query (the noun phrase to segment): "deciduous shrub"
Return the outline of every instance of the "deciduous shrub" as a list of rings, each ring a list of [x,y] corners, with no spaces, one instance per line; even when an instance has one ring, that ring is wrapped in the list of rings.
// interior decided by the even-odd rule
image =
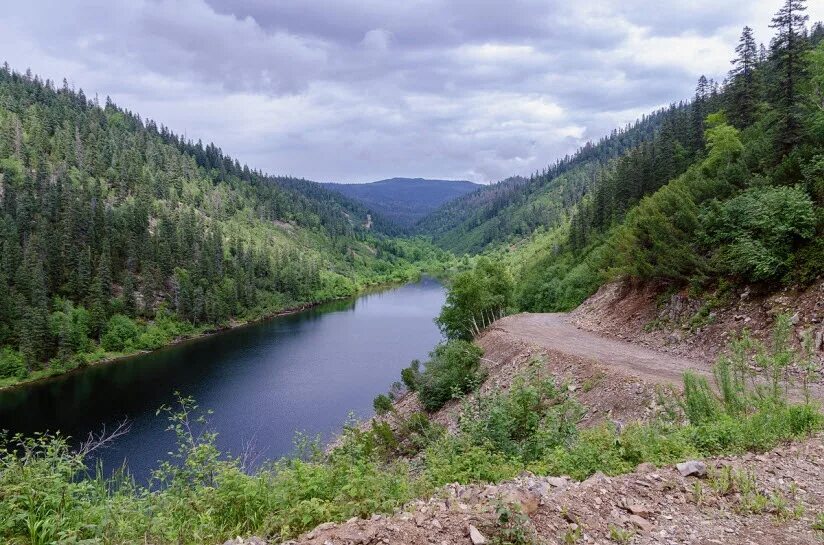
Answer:
[[[27,372],[26,364],[22,355],[8,347],[0,349],[0,378],[23,378]]]
[[[373,403],[373,407],[378,415],[382,415],[392,410],[393,405],[391,400],[388,395],[384,394],[380,394],[374,398]]]
[[[716,249],[713,256],[714,263],[724,272],[740,276],[749,281],[760,281],[778,278],[789,270],[792,264],[793,251],[798,242],[811,238],[815,232],[816,218],[814,204],[805,191],[799,187],[765,187],[751,189],[723,203],[714,203],[703,212],[701,219],[705,245]]]
[[[101,344],[107,351],[116,352],[122,351],[128,347],[132,347],[138,338],[140,331],[136,323],[125,315],[119,314],[115,314],[108,322],[101,340]]]
[[[403,383],[409,391],[417,391],[420,378],[420,361],[416,359],[412,361],[409,367],[402,369],[401,374],[401,379]]]
[[[452,340],[437,346],[431,354],[424,371],[420,376],[418,391],[420,401],[426,410],[433,411],[438,409],[451,399],[458,397],[476,388],[483,380],[484,374],[480,366],[480,359],[483,353],[482,349],[468,341],[458,340]]]
[[[512,278],[505,266],[500,262],[495,262],[485,257],[478,260],[474,269],[458,274],[450,285],[446,302],[436,321],[443,332],[450,339],[458,339],[469,340],[482,329],[506,313],[513,304],[514,288]]]

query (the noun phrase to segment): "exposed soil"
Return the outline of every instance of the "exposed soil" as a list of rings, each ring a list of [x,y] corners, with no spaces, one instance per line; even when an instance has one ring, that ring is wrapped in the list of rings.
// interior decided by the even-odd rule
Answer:
[[[436,497],[407,505],[404,510],[391,516],[374,515],[370,520],[353,519],[342,524],[325,523],[290,543],[318,545],[385,544],[409,545],[428,544],[470,544],[489,543],[502,532],[495,509],[501,505],[516,506],[526,516],[520,530],[535,543],[721,544],[761,545],[821,543],[821,535],[813,527],[824,505],[824,447],[819,436],[797,445],[781,447],[765,454],[706,460],[710,475],[685,477],[673,467],[659,468],[643,465],[634,473],[612,478],[597,474],[583,482],[575,482],[563,477],[536,477],[528,474],[498,485],[447,485]],[[754,489],[762,498],[770,498],[763,507],[752,511],[745,495],[736,487],[719,491],[725,466],[754,480]],[[470,534],[470,524],[477,530],[474,543]]]
[[[777,314],[791,315],[795,333],[793,341],[797,344],[806,331],[810,334],[819,355],[824,355],[824,282],[815,283],[804,289],[787,289],[781,292],[761,291],[756,287],[737,288],[699,298],[690,297],[685,289],[673,292],[668,286],[657,283],[634,283],[626,280],[607,284],[570,314],[570,321],[578,327],[614,338],[652,347],[660,351],[687,356],[696,359],[711,361],[721,352],[729,339],[746,328],[756,339],[768,341]]]
[[[655,410],[658,391],[681,379],[679,374],[666,370],[673,379],[665,380],[654,374],[635,373],[630,354],[641,351],[639,347],[625,343],[622,362],[627,368],[606,366],[599,358],[585,357],[587,350],[570,349],[576,344],[569,340],[570,348],[559,342],[557,347],[553,347],[554,338],[569,338],[572,332],[580,336],[596,338],[607,345],[620,343],[578,329],[564,322],[562,315],[536,315],[522,314],[501,319],[475,341],[484,349],[482,364],[488,372],[487,379],[479,389],[481,395],[508,389],[514,377],[532,365],[538,365],[542,375],[551,375],[560,383],[566,384],[587,411],[580,425],[587,426],[610,420],[623,423],[646,419]],[[460,407],[459,401],[450,401],[441,409],[429,417],[453,431],[457,424]],[[404,417],[423,409],[415,394],[407,394],[395,404],[397,414]],[[587,346],[596,351],[595,342],[589,342]],[[609,349],[604,349],[603,354],[610,353]]]

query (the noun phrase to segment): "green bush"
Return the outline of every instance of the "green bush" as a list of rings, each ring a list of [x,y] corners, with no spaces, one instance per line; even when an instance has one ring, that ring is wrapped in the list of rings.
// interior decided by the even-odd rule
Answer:
[[[393,409],[392,401],[387,394],[380,394],[374,398],[373,403],[373,407],[375,411],[379,415],[384,415]]]
[[[500,261],[494,262],[487,257],[478,258],[475,269],[458,274],[449,287],[446,302],[436,321],[447,338],[469,340],[487,326],[508,312],[513,303],[514,291],[513,281],[507,269]]]
[[[27,373],[27,368],[24,359],[20,353],[8,347],[0,348],[0,378],[16,378],[20,379],[25,377]]]
[[[715,202],[702,213],[701,220],[704,244],[709,248],[715,248],[713,261],[723,272],[738,275],[749,281],[758,281],[776,279],[791,269],[795,246],[801,241],[810,239],[815,231],[816,220],[814,204],[805,191],[799,187],[761,187],[748,190],[740,195],[722,203]]]
[[[512,478],[524,469],[524,464],[517,459],[509,457],[489,446],[481,446],[477,445],[465,436],[445,436],[442,441],[437,442],[427,449],[425,456],[425,477],[434,487],[454,482],[466,483],[479,482],[498,482],[502,480]]]
[[[532,368],[529,372],[515,377],[510,388],[506,391],[466,401],[461,414],[460,431],[476,445],[486,445],[508,456],[515,456],[526,463],[536,460],[547,450],[570,443],[576,435],[576,425],[583,413],[581,406],[570,399],[566,388],[559,388],[553,379],[540,377],[536,369]]]
[[[412,361],[409,367],[402,369],[401,374],[401,380],[408,390],[413,392],[418,390],[418,385],[420,378],[420,361],[416,359]]]
[[[121,314],[116,314],[110,318],[106,325],[105,331],[101,339],[101,344],[107,351],[114,352],[120,352],[126,349],[134,346],[140,334],[140,329],[134,321],[126,316]]]
[[[476,388],[484,380],[484,374],[480,367],[480,361],[483,351],[477,346],[467,341],[461,340],[454,340],[439,344],[431,354],[424,371],[421,375],[418,387],[418,393],[421,403],[427,411],[434,411],[440,408],[449,400],[460,396]]]
[[[684,411],[690,423],[696,425],[716,420],[721,412],[721,406],[715,395],[712,391],[706,378],[698,376],[691,372],[686,372],[683,377],[684,389],[684,396],[683,405]]]

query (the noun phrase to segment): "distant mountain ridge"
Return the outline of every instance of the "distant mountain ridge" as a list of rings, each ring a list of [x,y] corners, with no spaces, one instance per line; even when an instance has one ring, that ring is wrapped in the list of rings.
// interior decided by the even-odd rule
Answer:
[[[327,183],[321,184],[326,188],[339,193],[351,199],[358,201],[378,215],[394,222],[404,229],[410,229],[420,220],[446,203],[483,187],[470,181],[396,177],[374,182],[357,184]]]

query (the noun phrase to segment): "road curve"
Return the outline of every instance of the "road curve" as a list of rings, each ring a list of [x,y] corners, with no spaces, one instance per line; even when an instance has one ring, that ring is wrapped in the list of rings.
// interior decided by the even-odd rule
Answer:
[[[568,314],[556,313],[545,313],[539,314],[523,313],[506,317],[496,322],[493,327],[503,331],[521,341],[542,348],[596,361],[619,372],[630,374],[654,383],[671,383],[680,384],[685,371],[690,370],[707,375],[711,375],[711,362],[661,352],[632,343],[609,338],[579,328],[568,322]]]
[[[658,351],[641,345],[606,337],[579,328],[569,322],[569,315],[562,313],[523,313],[506,317],[496,322],[493,328],[504,332],[518,340],[548,350],[592,360],[617,373],[637,377],[650,383],[681,385],[684,372],[689,370],[708,377],[712,377],[712,362]],[[811,396],[820,400],[824,399],[824,383],[811,384]],[[802,400],[801,389],[796,385],[790,392],[790,399]]]

